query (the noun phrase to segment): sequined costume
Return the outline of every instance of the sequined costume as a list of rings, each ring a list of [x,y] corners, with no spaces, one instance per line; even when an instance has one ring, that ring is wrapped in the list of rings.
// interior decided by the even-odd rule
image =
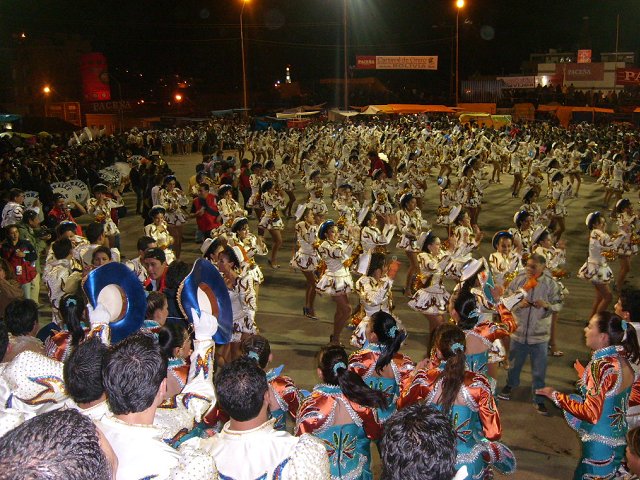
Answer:
[[[640,225],[640,221],[636,214],[630,214],[626,212],[622,212],[617,216],[618,234],[619,235],[624,237],[617,249],[618,256],[627,256],[636,255],[638,252],[638,232]]]
[[[393,373],[393,377],[391,378],[381,376],[375,371],[376,363],[382,352],[382,347],[377,344],[373,344],[369,343],[366,347],[354,352],[349,358],[349,364],[348,368],[360,376],[373,389],[382,391],[386,394],[389,401],[389,407],[385,409],[377,409],[378,418],[381,423],[387,420],[396,410],[396,402],[403,387],[410,381],[412,373],[415,367],[415,363],[407,356],[399,352],[394,355],[389,365]]]
[[[236,218],[246,216],[246,212],[238,202],[232,198],[223,198],[218,201],[219,214],[220,213],[224,224],[230,224]]]
[[[242,334],[256,334],[258,331],[255,321],[255,315],[257,308],[257,302],[253,279],[248,274],[237,278],[233,288],[228,289],[233,312],[233,327],[232,342],[240,342]]]
[[[171,264],[175,259],[175,255],[172,249],[170,248],[174,241],[174,240],[168,230],[166,221],[162,221],[158,226],[154,223],[149,224],[144,227],[144,234],[152,238],[156,241],[158,247],[164,250],[167,264]]]
[[[492,463],[508,463],[515,471],[515,459],[512,452],[505,446],[497,441],[501,436],[501,427],[500,418],[488,379],[481,374],[467,371],[456,401],[451,410],[450,416],[456,437],[457,456],[456,461],[456,470],[466,465],[468,472],[467,479],[493,479]],[[443,380],[442,376],[444,363],[438,368],[418,371],[409,387],[404,389],[398,402],[399,409],[421,401],[440,409],[441,407],[437,402],[441,394]]]
[[[264,210],[263,216],[260,220],[259,226],[269,230],[280,230],[284,229],[284,224],[279,212],[285,205],[285,201],[281,194],[273,192],[266,192],[261,195],[262,201],[262,207]]]
[[[308,224],[304,221],[296,223],[296,235],[298,247],[290,263],[293,268],[299,270],[312,272],[316,269],[318,262],[318,256],[313,244],[316,243],[318,226]]]
[[[451,261],[444,270],[445,277],[455,279],[459,279],[462,273],[462,269],[466,262],[472,258],[471,252],[478,247],[480,242],[476,237],[472,229],[463,225],[457,225],[450,240],[452,240],[450,247],[451,253]]]
[[[416,208],[413,211],[409,212],[404,209],[398,210],[396,214],[398,229],[402,239],[396,244],[397,248],[416,253],[420,251],[417,244],[417,240],[421,232],[429,229],[429,223],[425,220],[422,219],[422,215],[420,210]]]
[[[243,268],[244,268],[242,276],[249,275],[253,280],[255,285],[261,285],[264,281],[264,275],[259,265],[255,261],[255,256],[258,255],[262,256],[267,255],[268,249],[263,240],[252,233],[248,232],[243,239],[240,239],[235,236],[233,238],[233,242],[241,247],[245,252],[249,260]]]
[[[450,256],[441,251],[435,255],[427,252],[423,252],[418,255],[418,261],[420,270],[418,278],[419,283],[419,287],[408,304],[411,309],[427,315],[439,315],[447,312],[450,295],[443,284],[443,272],[450,260]]]
[[[336,295],[349,294],[352,290],[354,286],[351,274],[344,264],[351,254],[352,247],[340,241],[333,242],[329,240],[324,240],[318,248],[318,255],[326,265],[326,269],[316,284],[316,291],[321,294]]]
[[[579,382],[581,396],[553,392],[553,402],[564,411],[564,415],[570,427],[576,431],[582,442],[582,455],[573,476],[574,480],[583,480],[612,478],[625,454],[627,425],[626,414],[631,387],[621,389],[623,378],[624,350],[616,346],[609,346],[593,352],[591,359],[587,365]]]
[[[104,199],[103,203],[99,204],[97,199],[91,197],[87,202],[87,213],[94,216],[94,220],[98,223],[104,224],[104,234],[108,236],[118,235],[119,230],[111,216],[111,210],[123,206],[122,201],[117,202],[111,199],[107,198]]]
[[[520,266],[520,255],[514,251],[512,251],[507,255],[505,255],[500,252],[493,252],[489,257],[488,263],[492,273],[495,285],[506,287],[510,281],[510,280],[514,278]]]
[[[296,415],[302,400],[300,392],[291,378],[281,374],[284,366],[280,367],[267,371],[266,374],[270,392],[277,403],[279,408],[270,408],[270,412],[271,418],[275,419],[274,429],[285,431],[287,415],[295,421]]]
[[[355,404],[347,399],[338,386],[322,384],[315,386],[311,395],[304,400],[298,413],[296,428],[296,435],[310,433],[322,440],[328,454],[332,479],[373,480],[370,466],[371,459],[370,446],[370,441],[379,439],[381,435],[381,427],[375,410]],[[337,425],[333,422],[338,406],[345,410],[353,422]]]
[[[577,276],[584,280],[588,280],[595,284],[607,284],[611,281],[613,274],[603,253],[616,250],[624,239],[621,235],[614,240],[606,233],[597,229],[593,229],[590,234],[589,241],[589,252],[588,259],[579,270]]]
[[[159,195],[159,203],[166,209],[165,218],[167,224],[179,226],[187,222],[187,216],[185,210],[184,210],[190,203],[188,199],[180,189],[174,188],[171,192],[165,189],[161,189]]]
[[[377,227],[366,226],[361,229],[360,234],[360,242],[363,253],[372,253],[375,251],[385,251],[387,246],[390,242],[394,234],[396,229],[395,225],[386,224],[381,232]]]

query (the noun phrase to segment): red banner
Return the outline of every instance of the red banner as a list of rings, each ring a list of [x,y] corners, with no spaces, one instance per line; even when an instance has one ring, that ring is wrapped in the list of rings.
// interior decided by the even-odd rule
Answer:
[[[357,56],[356,59],[356,68],[361,69],[376,69],[376,57],[374,56]]]
[[[565,82],[580,81],[602,81],[604,78],[604,63],[584,63],[580,64],[572,63],[558,63],[556,66],[556,73],[561,75],[564,74]]]
[[[396,70],[437,70],[438,66],[438,56],[356,56],[356,67],[359,69]]]
[[[627,85],[636,86],[640,85],[640,68],[622,68],[620,69],[616,69],[616,85]]]
[[[592,50],[588,50],[587,49],[583,50],[578,50],[577,55],[577,63],[591,63],[592,59]]]
[[[110,89],[106,57],[101,53],[96,52],[88,54],[82,55],[81,60],[81,71],[84,101],[88,102],[101,101],[107,101],[111,100]]]

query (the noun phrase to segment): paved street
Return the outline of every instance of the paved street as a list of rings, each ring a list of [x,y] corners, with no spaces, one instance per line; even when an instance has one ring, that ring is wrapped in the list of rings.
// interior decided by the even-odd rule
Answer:
[[[316,382],[314,357],[319,347],[328,341],[335,304],[328,299],[319,297],[315,305],[321,321],[314,322],[302,316],[304,276],[293,271],[287,264],[294,250],[294,220],[287,220],[284,235],[285,242],[279,256],[280,270],[273,270],[267,265],[266,258],[257,258],[266,278],[259,294],[257,322],[261,331],[271,341],[275,365],[286,364],[286,372],[302,387],[309,388]],[[503,441],[514,450],[518,461],[518,471],[515,478],[522,479],[570,478],[579,453],[579,442],[560,415],[559,411],[549,403],[552,416],[546,419],[535,412],[530,401],[530,370],[526,367],[522,377],[522,386],[516,390],[512,401],[499,403],[503,428]],[[560,316],[559,331],[559,348],[565,352],[565,357],[550,358],[546,384],[570,391],[576,378],[571,365],[576,358],[589,359],[582,332],[590,310],[593,290],[590,284],[575,278],[575,273],[586,258],[588,234],[584,221],[586,213],[601,208],[602,193],[590,178],[583,182],[579,198],[569,202],[566,238],[568,246],[568,269],[572,276],[564,282],[570,292]],[[486,189],[480,223],[485,235],[480,253],[487,256],[491,253],[491,237],[496,230],[511,227],[513,214],[522,202],[511,198],[508,190],[511,180],[510,175],[504,175],[502,185],[491,185]],[[402,319],[410,334],[403,351],[418,361],[425,353],[427,320],[407,307],[407,300],[395,289],[396,314]],[[122,251],[128,258],[135,254],[135,242],[142,233],[142,224],[139,217],[131,215],[121,220]],[[182,184],[186,184],[201,156],[195,155],[165,158]],[[199,245],[194,242],[195,221],[187,224],[182,259],[190,262],[199,256]],[[438,190],[432,177],[423,206],[424,216],[433,222],[438,201]],[[396,250],[394,238],[392,251],[404,265],[398,275],[398,287],[402,285],[407,261],[403,253]],[[132,193],[127,193],[126,197],[130,213],[134,211]],[[501,371],[498,380],[498,388],[504,385],[505,371]],[[297,198],[303,201],[305,194],[300,187],[297,192]],[[348,344],[348,332],[344,332],[342,342]],[[637,285],[638,279],[633,276],[628,280]],[[438,233],[447,237],[442,228]],[[354,294],[352,304],[357,302]]]

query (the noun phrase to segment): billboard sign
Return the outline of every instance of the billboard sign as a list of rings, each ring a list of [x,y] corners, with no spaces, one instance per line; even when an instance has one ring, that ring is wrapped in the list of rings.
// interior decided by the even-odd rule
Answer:
[[[563,75],[565,82],[580,81],[604,81],[604,63],[584,63],[580,64],[576,63],[558,63],[556,66],[556,73]]]
[[[102,53],[94,52],[81,56],[81,73],[83,93],[84,102],[107,101],[111,100],[111,97],[106,57]]]
[[[616,71],[616,85],[621,85],[640,86],[640,68],[617,68]]]
[[[396,70],[437,70],[438,66],[438,56],[356,56],[356,67],[359,69]]]
[[[592,50],[588,49],[584,49],[582,50],[578,50],[577,55],[577,63],[591,63],[592,59]]]
[[[502,88],[515,89],[533,89],[536,85],[534,76],[516,76],[512,77],[497,77],[497,80],[502,82],[505,86]]]

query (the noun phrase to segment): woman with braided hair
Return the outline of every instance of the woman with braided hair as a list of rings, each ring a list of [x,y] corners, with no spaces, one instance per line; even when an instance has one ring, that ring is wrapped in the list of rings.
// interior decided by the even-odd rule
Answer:
[[[356,480],[369,480],[373,478],[370,466],[370,441],[379,439],[382,431],[375,409],[388,407],[387,397],[383,392],[372,389],[355,373],[347,368],[348,360],[347,353],[341,346],[329,345],[322,348],[317,357],[317,373],[323,384],[315,386],[311,395],[303,401],[298,414],[296,429],[296,435],[310,433],[322,439],[328,452],[332,478],[348,478]]]
[[[438,366],[429,368],[428,363],[422,368],[417,369],[412,383],[405,388],[398,402],[399,409],[421,401],[434,406],[450,417],[457,437],[457,470],[466,465],[468,478],[488,479],[493,477],[492,466],[502,473],[512,473],[515,469],[515,459],[511,451],[505,446],[497,441],[501,435],[500,418],[488,379],[484,375],[467,370],[465,351],[466,345],[465,333],[455,325],[443,324],[436,330],[435,351],[440,362]]]

